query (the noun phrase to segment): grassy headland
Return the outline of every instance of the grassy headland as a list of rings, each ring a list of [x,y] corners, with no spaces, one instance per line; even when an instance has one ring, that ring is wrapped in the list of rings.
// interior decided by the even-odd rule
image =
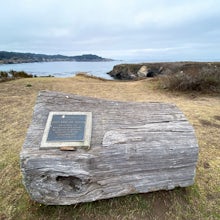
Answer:
[[[157,78],[126,82],[102,80],[81,75],[71,78],[27,78],[0,83],[0,151],[1,155],[0,162],[0,219],[86,219],[202,219],[220,219],[220,190],[219,186],[220,180],[220,135],[219,131],[220,127],[220,99],[219,94],[195,92],[180,92],[158,89],[159,82]],[[40,90],[46,90],[59,91],[93,97],[115,100],[141,102],[171,102],[176,104],[186,116],[193,126],[195,130],[199,145],[199,159],[196,172],[196,180],[194,185],[190,187],[177,189],[170,191],[162,191],[111,199],[89,203],[67,206],[45,206],[32,201],[26,192],[22,182],[19,164],[19,154],[29,125],[31,121],[33,109],[37,95]]]

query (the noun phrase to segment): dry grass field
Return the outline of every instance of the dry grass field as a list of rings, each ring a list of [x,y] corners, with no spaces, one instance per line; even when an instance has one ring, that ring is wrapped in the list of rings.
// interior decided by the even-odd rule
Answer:
[[[72,219],[98,219],[102,220],[109,219],[159,219],[157,220],[166,219],[220,219],[220,98],[218,94],[191,93],[169,92],[158,88],[158,80],[154,79],[129,82],[102,80],[81,75],[71,78],[29,78],[16,80],[0,83],[0,193],[0,219],[32,219],[48,220],[51,219],[63,219],[67,220]],[[22,183],[22,179],[19,164],[19,154],[29,125],[31,121],[33,109],[37,95],[40,90],[44,90],[59,91],[93,97],[115,100],[141,102],[164,102],[175,103],[185,115],[193,126],[195,130],[199,145],[199,158],[197,166],[195,185],[185,188],[180,188],[170,191],[161,191],[150,193],[134,195],[82,204],[67,206],[47,206],[31,201]]]

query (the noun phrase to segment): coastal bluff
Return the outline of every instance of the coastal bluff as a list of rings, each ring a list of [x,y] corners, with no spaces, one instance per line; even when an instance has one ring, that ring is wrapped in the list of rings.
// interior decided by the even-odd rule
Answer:
[[[154,77],[160,75],[174,74],[182,72],[189,74],[197,74],[203,72],[213,72],[220,71],[220,62],[160,62],[158,63],[151,63],[129,64],[121,64],[114,66],[113,70],[107,73],[109,75],[115,79],[122,80],[135,80],[144,78],[149,77]]]

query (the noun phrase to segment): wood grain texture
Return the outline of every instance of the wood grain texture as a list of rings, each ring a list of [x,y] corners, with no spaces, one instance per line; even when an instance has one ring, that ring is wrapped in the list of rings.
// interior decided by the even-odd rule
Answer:
[[[181,111],[174,104],[156,103],[139,103],[108,101],[94,98],[83,97],[76,95],[53,92],[43,91],[38,96],[34,110],[32,122],[28,130],[25,142],[20,155],[21,161],[21,168],[23,176],[23,182],[32,199],[41,203],[53,205],[67,205],[82,202],[86,202],[126,195],[128,194],[149,192],[163,189],[168,190],[178,186],[183,187],[192,185],[194,181],[196,164],[198,157],[198,146],[193,129]],[[89,150],[79,148],[75,151],[60,151],[60,149],[39,149],[48,115],[50,111],[63,111],[92,112],[93,117],[91,147]]]

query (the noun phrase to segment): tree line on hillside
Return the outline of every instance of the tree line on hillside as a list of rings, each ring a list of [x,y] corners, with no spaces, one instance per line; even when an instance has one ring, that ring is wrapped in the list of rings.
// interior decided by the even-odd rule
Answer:
[[[39,62],[43,62],[62,61],[67,61],[86,62],[95,62],[106,61],[110,61],[110,59],[103,58],[99,56],[91,54],[87,54],[76,56],[66,56],[58,54],[56,55],[35,54],[33,53],[22,53],[14,52],[0,51],[0,64],[7,64],[20,63]]]

